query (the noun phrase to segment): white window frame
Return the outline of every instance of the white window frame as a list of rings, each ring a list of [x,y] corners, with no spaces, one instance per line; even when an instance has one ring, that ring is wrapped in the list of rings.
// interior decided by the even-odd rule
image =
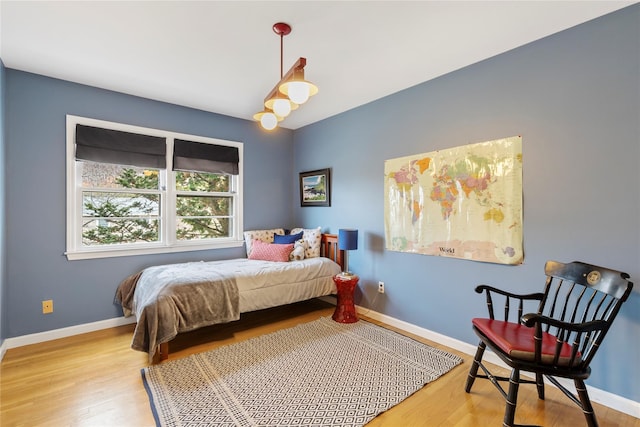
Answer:
[[[67,175],[66,248],[65,254],[68,260],[75,260],[192,251],[227,248],[243,246],[243,143],[124,124],[71,115],[66,115],[66,147],[67,151],[66,170]],[[75,129],[78,124],[166,138],[167,144],[165,179],[168,185],[161,192],[161,218],[160,241],[128,244],[116,244],[97,247],[82,246],[82,187],[79,183],[80,179],[77,175],[75,152]],[[239,156],[239,173],[231,179],[233,215],[230,237],[203,240],[177,241],[175,232],[176,216],[176,191],[172,168],[174,139],[181,139],[196,142],[237,147]]]

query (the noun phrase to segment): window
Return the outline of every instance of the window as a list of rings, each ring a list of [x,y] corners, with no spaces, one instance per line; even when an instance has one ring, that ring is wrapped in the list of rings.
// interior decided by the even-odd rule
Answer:
[[[207,138],[90,119],[67,115],[67,256],[69,260],[233,247],[242,246],[242,143]]]

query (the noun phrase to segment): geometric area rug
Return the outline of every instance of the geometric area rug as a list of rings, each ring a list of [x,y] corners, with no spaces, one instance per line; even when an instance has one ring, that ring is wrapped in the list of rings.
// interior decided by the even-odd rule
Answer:
[[[157,426],[362,426],[462,362],[461,358],[365,321],[349,324],[336,323],[327,316],[314,321],[208,351],[142,369],[142,376]]]

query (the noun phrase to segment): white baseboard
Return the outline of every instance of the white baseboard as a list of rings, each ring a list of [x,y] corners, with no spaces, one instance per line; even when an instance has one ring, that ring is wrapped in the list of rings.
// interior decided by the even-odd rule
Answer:
[[[477,348],[477,344],[472,345],[400,320],[377,312],[364,307],[356,306],[357,312],[360,314],[407,332],[459,351],[474,357]],[[589,396],[592,401],[603,405],[636,418],[640,418],[640,403],[591,386],[587,386]],[[483,360],[505,368],[511,370],[497,355],[489,350],[487,350],[484,355]],[[574,386],[573,381],[559,377],[560,384],[571,390]],[[546,385],[554,386],[552,384],[545,382]]]
[[[3,340],[1,345],[0,343],[0,361],[2,361],[5,354],[7,350],[7,347],[6,340],[4,340]]]
[[[123,317],[115,318],[63,328],[5,339],[0,349],[0,360],[4,357],[4,353],[9,349],[58,339],[81,334],[121,326],[136,322],[134,315],[127,318]]]
[[[110,319],[28,335],[5,339],[0,346],[0,362],[8,349],[29,345],[119,326],[135,323],[135,316],[126,318],[122,317]],[[358,313],[389,325],[464,353],[473,357],[478,346],[469,344],[409,323],[360,306],[356,306]],[[588,391],[592,401],[640,419],[640,403],[587,385]],[[506,365],[493,353],[487,350],[484,357],[486,361],[508,369]],[[573,382],[560,378],[560,383],[571,389]],[[327,302],[335,304],[335,298],[321,298]]]

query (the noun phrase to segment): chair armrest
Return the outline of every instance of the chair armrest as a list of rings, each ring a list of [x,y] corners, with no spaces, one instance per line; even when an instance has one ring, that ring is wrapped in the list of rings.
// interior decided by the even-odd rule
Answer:
[[[553,360],[545,362],[558,366],[569,366],[573,369],[578,365],[586,368],[594,356],[611,323],[604,320],[596,320],[583,323],[571,323],[533,313],[522,315],[521,319],[522,325],[535,328],[535,358],[536,364],[545,358],[542,354],[542,342],[551,335],[555,345]],[[570,348],[570,354],[566,353],[566,348]]]
[[[501,295],[513,298],[527,300],[536,300],[540,301],[544,297],[544,293],[519,294],[517,294],[506,291],[487,285],[480,285],[475,288],[475,292],[480,294],[484,291],[490,292],[494,292]]]
[[[605,329],[607,326],[607,322],[603,320],[598,320],[581,323],[574,323],[566,322],[556,319],[534,313],[530,313],[523,315],[521,319],[523,324],[528,327],[533,327],[537,323],[548,325],[555,327],[562,330],[580,333],[596,331]]]
[[[480,294],[485,293],[487,307],[490,318],[495,320],[493,296],[495,295],[499,295],[498,300],[504,300],[504,308],[503,320],[508,322],[511,315],[515,315],[516,319],[520,319],[524,312],[524,301],[542,301],[544,297],[544,293],[517,294],[499,289],[488,285],[480,285],[475,288],[476,292]],[[517,303],[517,313],[511,313],[516,311],[516,308],[512,309],[511,306],[511,300],[515,300]]]

